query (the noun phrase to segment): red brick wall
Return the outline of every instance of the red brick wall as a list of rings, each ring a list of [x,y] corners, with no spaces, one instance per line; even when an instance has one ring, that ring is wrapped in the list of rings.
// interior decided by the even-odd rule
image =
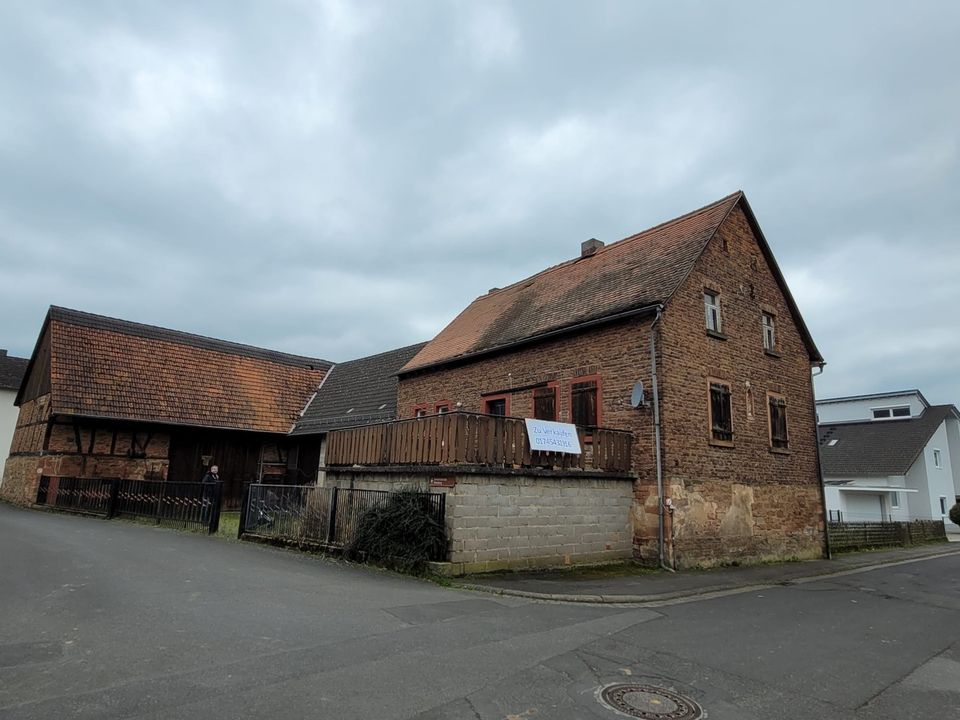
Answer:
[[[633,452],[634,470],[646,479],[654,467],[652,435],[652,413],[647,409],[633,409],[629,402],[634,383],[639,380],[650,387],[649,336],[650,320],[633,319],[616,323],[504,353],[457,367],[435,370],[400,378],[398,389],[398,413],[401,418],[414,417],[414,406],[423,403],[432,408],[437,401],[446,400],[455,408],[479,413],[482,409],[482,395],[545,382],[558,382],[560,421],[569,422],[571,380],[578,376],[599,374],[601,387],[601,426],[635,432]],[[533,417],[533,389],[510,392],[510,415],[517,417]]]
[[[737,207],[721,227],[691,274],[677,292],[663,315],[661,385],[665,485],[677,508],[674,521],[678,562],[688,565],[722,559],[818,555],[822,550],[823,530],[809,356],[783,296],[742,211]],[[711,446],[708,413],[708,377],[723,380],[730,384],[734,447]],[[789,455],[770,450],[767,392],[782,394],[787,400]],[[703,289],[720,291],[724,340],[709,336],[705,330]],[[761,311],[775,313],[778,358],[763,352]]]

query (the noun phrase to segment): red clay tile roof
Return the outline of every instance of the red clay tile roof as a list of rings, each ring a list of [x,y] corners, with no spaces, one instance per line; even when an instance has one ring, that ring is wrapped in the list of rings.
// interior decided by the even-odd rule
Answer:
[[[57,414],[281,433],[288,432],[332,364],[328,362],[60,308],[52,307],[47,319],[51,343],[51,410]]]
[[[712,204],[602,248],[591,256],[575,259],[547,269],[531,277],[478,298],[457,317],[402,369],[403,373],[511,345],[520,341],[603,318],[665,302],[689,273],[709,240],[729,213],[744,196],[739,191]]]

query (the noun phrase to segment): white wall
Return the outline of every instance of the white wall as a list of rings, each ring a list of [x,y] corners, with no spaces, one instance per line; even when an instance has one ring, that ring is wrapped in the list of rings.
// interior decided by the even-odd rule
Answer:
[[[2,468],[9,454],[19,410],[14,404],[17,392],[12,390],[0,390],[0,482],[2,482]]]
[[[908,487],[904,476],[875,477],[861,477],[825,478],[825,482],[841,480],[852,486],[869,487],[890,487],[889,492],[866,492],[854,490],[843,490],[840,486],[825,485],[826,502],[828,510],[841,512],[844,520],[852,522],[878,520],[906,521],[910,519],[909,497],[914,493],[901,492]],[[899,507],[893,508],[891,494],[898,491]]]
[[[940,497],[946,497],[946,514],[955,501],[956,491],[953,474],[953,470],[948,442],[948,433],[946,423],[942,423],[925,447],[923,453],[923,458],[929,487],[930,517],[936,519],[943,517],[948,528],[955,528],[943,512],[941,514]],[[940,449],[941,468],[937,468],[934,461],[934,449]]]
[[[949,454],[953,477],[955,496],[960,497],[960,420],[952,416],[946,420],[947,436],[949,447]]]
[[[818,402],[816,408],[820,424],[873,419],[872,408],[909,405],[911,410],[911,416],[916,417],[923,413],[924,406],[918,395],[914,393],[907,394],[891,395],[866,399],[853,399],[841,402]]]

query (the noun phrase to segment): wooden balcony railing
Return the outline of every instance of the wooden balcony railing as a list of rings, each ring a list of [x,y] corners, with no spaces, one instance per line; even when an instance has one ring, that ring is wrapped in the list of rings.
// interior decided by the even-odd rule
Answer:
[[[501,468],[530,467],[589,470],[625,473],[631,470],[632,432],[602,428],[578,429],[582,453],[578,455],[548,452],[531,451],[523,419],[457,412],[332,431],[328,434],[325,460],[326,466],[475,465]]]

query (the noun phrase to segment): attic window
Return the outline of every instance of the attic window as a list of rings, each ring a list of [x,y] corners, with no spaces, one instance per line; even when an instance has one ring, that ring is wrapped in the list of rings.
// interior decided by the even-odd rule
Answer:
[[[900,406],[898,407],[874,408],[872,410],[873,420],[879,420],[909,417],[911,416],[910,407],[908,406]]]
[[[722,328],[720,301],[720,297],[718,292],[707,289],[703,292],[705,312],[705,321],[707,330],[717,333],[722,333]]]

